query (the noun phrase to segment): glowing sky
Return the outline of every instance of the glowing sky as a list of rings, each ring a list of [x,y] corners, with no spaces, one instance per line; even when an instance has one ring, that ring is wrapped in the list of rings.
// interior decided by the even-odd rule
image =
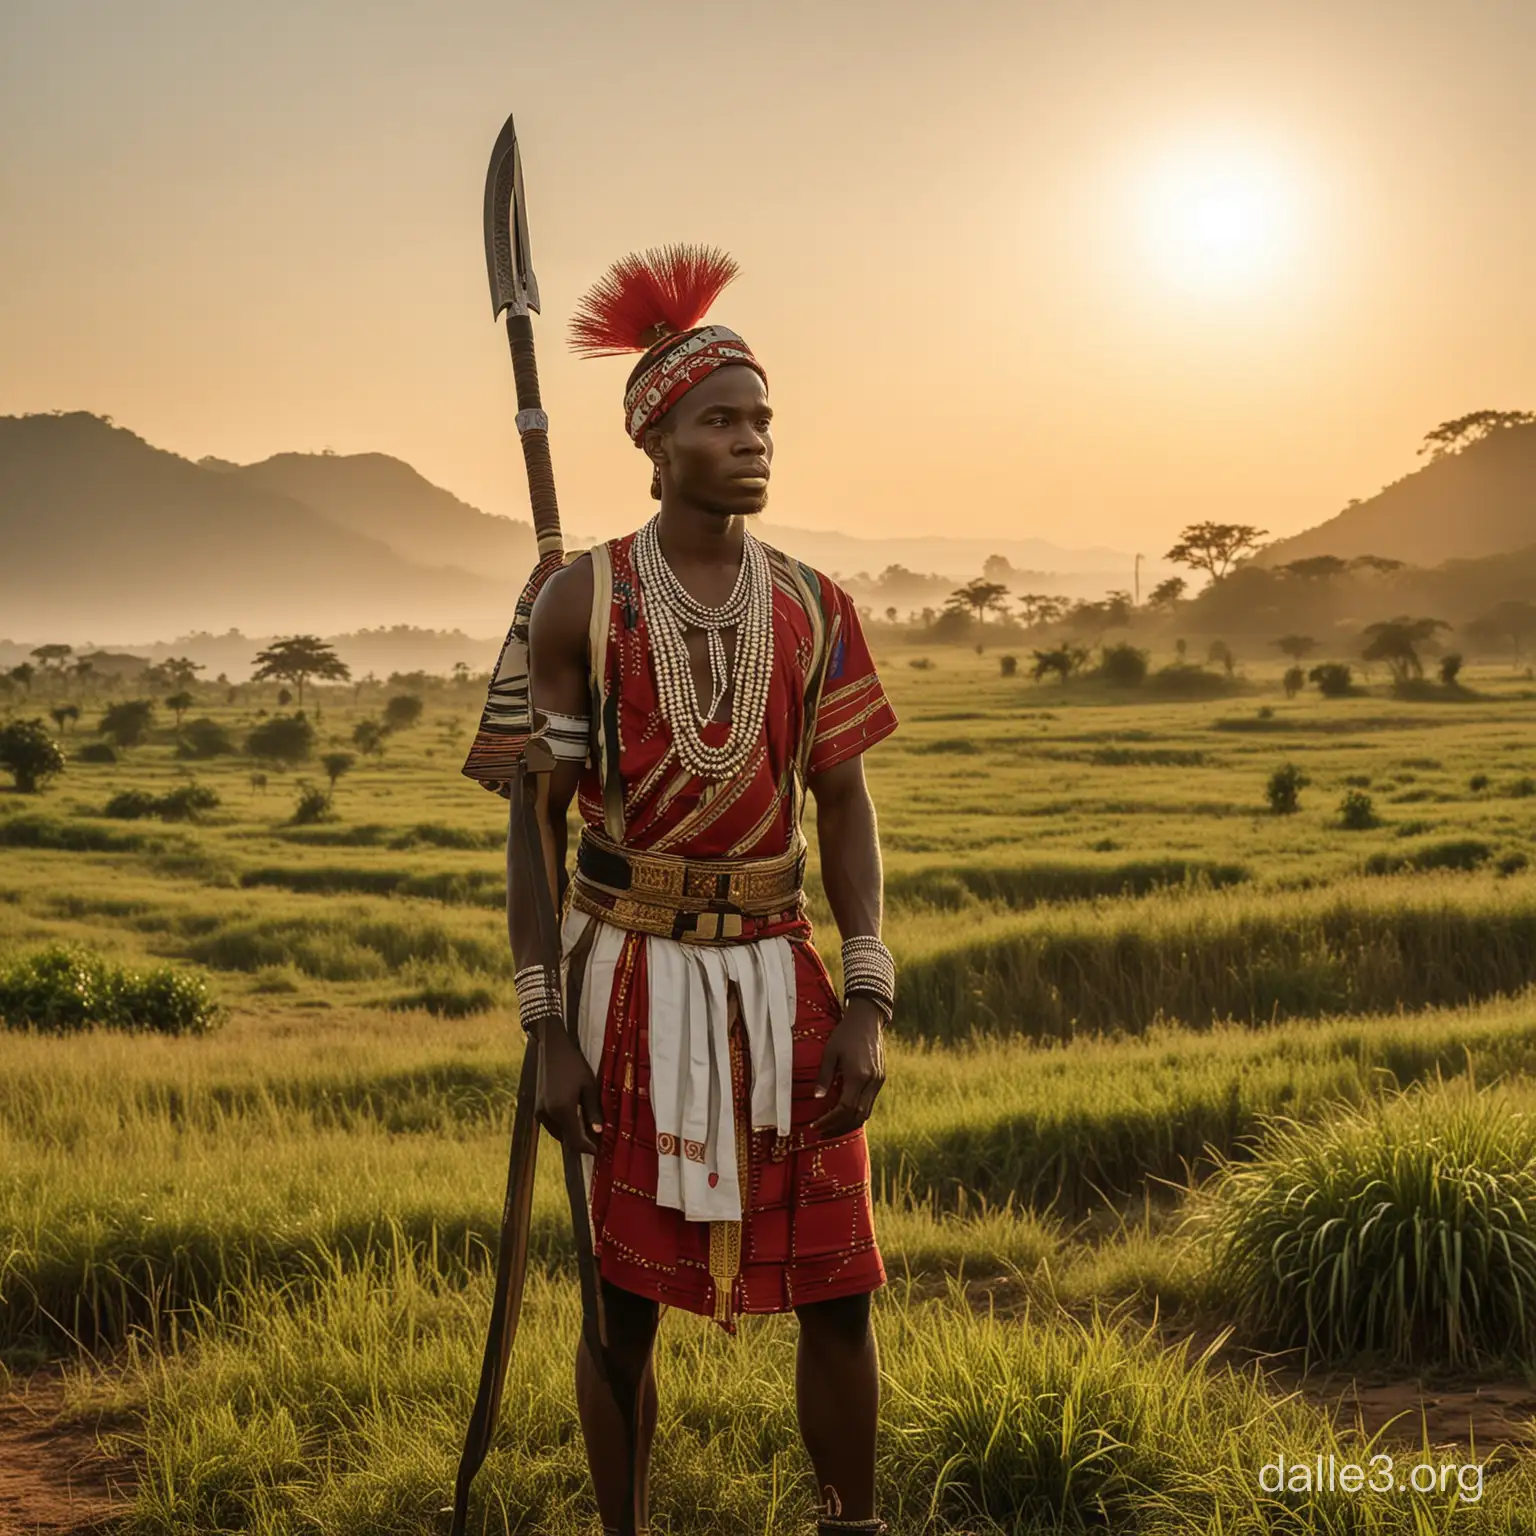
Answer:
[[[735,5],[277,0],[257,7],[216,0],[3,0],[0,30],[0,413],[90,408],[175,451],[247,461],[288,449],[385,450],[490,511],[525,513],[506,343],[490,319],[479,228],[484,161],[506,111],[517,109],[544,310],[535,327],[568,527],[612,535],[648,516],[647,475],[619,427],[623,361],[576,360],[564,350],[564,322],[577,295],[624,250],[684,238],[724,245],[744,270],[711,315],[743,332],[767,366],[778,417],[772,517],[810,527],[1042,537],[1160,553],[1186,520],[1242,518],[1283,534],[1315,523],[1414,467],[1417,442],[1438,421],[1477,408],[1536,408],[1536,7],[1527,0],[1309,0],[1284,6],[1163,0]]]

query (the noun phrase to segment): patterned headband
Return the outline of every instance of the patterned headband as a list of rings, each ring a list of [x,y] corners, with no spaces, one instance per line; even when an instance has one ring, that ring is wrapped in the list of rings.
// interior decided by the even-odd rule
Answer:
[[[637,447],[642,445],[644,433],[691,389],[719,367],[734,364],[749,366],[767,383],[766,373],[739,334],[721,325],[699,326],[705,311],[738,270],[733,258],[708,246],[673,245],[623,257],[581,298],[570,326],[572,350],[592,357],[639,351],[649,356],[671,336],[677,339],[643,368],[626,391],[624,402],[625,430]]]

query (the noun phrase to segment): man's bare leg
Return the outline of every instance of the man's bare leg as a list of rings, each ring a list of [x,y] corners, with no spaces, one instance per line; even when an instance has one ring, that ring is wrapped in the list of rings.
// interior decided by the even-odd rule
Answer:
[[[631,1379],[641,1378],[637,1431],[636,1493],[639,1531],[648,1527],[648,1476],[651,1447],[657,1415],[657,1389],[652,1355],[658,1315],[658,1304],[600,1279],[609,1340]],[[578,1346],[576,1362],[576,1397],[587,1457],[603,1527],[610,1530],[620,1529],[627,1487],[624,1423],[609,1387],[604,1383],[583,1339]]]
[[[796,1392],[800,1431],[817,1476],[821,1511],[860,1521],[874,1516],[875,1445],[879,1389],[877,1349],[870,1321],[870,1293],[797,1306],[800,1323],[796,1371]]]

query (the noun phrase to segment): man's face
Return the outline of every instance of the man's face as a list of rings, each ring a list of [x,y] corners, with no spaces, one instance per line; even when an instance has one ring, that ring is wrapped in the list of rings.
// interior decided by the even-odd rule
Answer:
[[[721,516],[758,513],[766,504],[773,445],[771,430],[772,411],[764,382],[754,370],[740,364],[721,367],[687,393],[668,414],[665,430],[657,430],[652,441],[660,455],[664,487],[681,499]]]

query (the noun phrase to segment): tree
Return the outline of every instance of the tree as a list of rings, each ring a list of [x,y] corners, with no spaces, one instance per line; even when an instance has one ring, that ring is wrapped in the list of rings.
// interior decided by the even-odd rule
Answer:
[[[1379,574],[1390,574],[1405,567],[1406,561],[1369,554],[1351,558],[1347,563],[1348,570],[1369,570]]]
[[[1268,531],[1244,524],[1229,524],[1206,521],[1186,526],[1175,545],[1164,555],[1163,559],[1208,572],[1213,580],[1220,580],[1243,553],[1256,551]]]
[[[1059,597],[1045,594],[1025,594],[1017,599],[1022,621],[1026,627],[1043,626],[1059,622],[1065,613],[1066,605],[1065,600]]]
[[[34,648],[30,654],[45,671],[55,671],[62,672],[67,658],[73,654],[73,647],[67,644],[51,643]]]
[[[329,798],[333,797],[337,780],[354,767],[356,760],[352,753],[338,751],[325,754],[320,760],[329,782]]]
[[[1292,634],[1278,638],[1272,642],[1285,655],[1298,662],[1302,661],[1316,649],[1317,643],[1314,637]]]
[[[1459,675],[1463,666],[1463,658],[1461,653],[1452,651],[1441,658],[1439,669],[1440,680],[1445,687],[1452,689],[1459,687]]]
[[[36,668],[28,662],[22,662],[11,668],[7,675],[11,679],[21,684],[29,698],[32,683],[36,675]]]
[[[884,616],[887,623],[894,626],[897,622],[898,618],[898,610],[893,604],[885,609]]]
[[[348,680],[351,675],[349,667],[338,657],[330,644],[313,635],[299,635],[274,641],[272,645],[257,654],[251,680],[258,682],[276,678],[294,683],[298,691],[298,703],[302,709],[305,683],[311,678],[322,680]]]
[[[1394,620],[1377,622],[1367,627],[1361,634],[1366,643],[1360,652],[1362,659],[1368,662],[1381,661],[1387,664],[1395,683],[1401,684],[1410,678],[1421,678],[1424,670],[1416,647],[1432,638],[1436,630],[1452,627],[1442,620],[1425,618],[1416,619],[1400,616]]]
[[[1426,434],[1417,454],[1430,453],[1431,461],[1460,452],[1473,443],[1500,430],[1536,422],[1536,413],[1517,411],[1498,411],[1485,409],[1443,422]]]
[[[1099,673],[1107,683],[1117,687],[1139,687],[1144,683],[1148,669],[1148,652],[1126,642],[1102,648]]]
[[[366,755],[378,755],[382,750],[386,729],[379,721],[371,718],[357,722],[352,734],[352,742]]]
[[[1235,668],[1235,657],[1229,645],[1224,640],[1216,639],[1211,642],[1207,654],[1207,663],[1220,664],[1229,678],[1233,676]]]
[[[1329,555],[1319,555],[1298,560],[1276,567],[1280,573],[1308,581],[1331,579],[1343,573],[1348,567],[1348,563],[1340,557]]]
[[[1055,672],[1064,686],[1072,675],[1086,664],[1089,654],[1088,649],[1075,645],[1066,645],[1053,649],[1033,651],[1034,664],[1031,671],[1032,678],[1037,682]]]
[[[1352,674],[1349,665],[1340,663],[1322,663],[1312,668],[1307,675],[1325,697],[1346,697],[1352,690]]]
[[[188,692],[182,691],[165,698],[164,702],[167,707],[174,711],[176,727],[179,731],[183,714],[196,702],[193,696]]]
[[[423,703],[419,696],[412,694],[403,694],[392,697],[386,704],[384,710],[384,723],[390,731],[412,728],[420,719],[423,709]]]
[[[73,704],[64,704],[52,708],[49,713],[62,733],[66,731],[68,724],[79,719],[81,713],[80,706]]]
[[[13,721],[0,729],[0,765],[11,773],[17,790],[23,793],[37,793],[47,780],[64,769],[65,755],[40,718]]]
[[[1013,568],[1007,558],[999,554],[992,554],[987,557],[983,564],[983,577],[986,581],[994,583],[1005,583],[1013,576]]]
[[[453,663],[452,676],[453,683],[457,686],[467,685],[470,680],[470,667],[464,660]]]
[[[1151,609],[1161,611],[1170,611],[1183,597],[1188,585],[1185,578],[1176,576],[1168,578],[1156,585],[1148,596],[1147,605]]]
[[[205,669],[205,665],[193,662],[185,657],[169,658],[159,664],[159,670],[169,683],[183,689],[190,687],[196,680],[196,674]]]
[[[245,746],[248,755],[290,766],[309,757],[314,746],[314,729],[306,717],[301,713],[293,715],[275,715],[257,725],[248,733]]]
[[[1287,699],[1291,699],[1301,692],[1305,684],[1306,676],[1304,671],[1298,664],[1287,669],[1283,678],[1283,686]]]
[[[984,623],[986,611],[1003,609],[1002,599],[1008,595],[1008,588],[1000,583],[977,578],[951,593],[947,606],[974,609],[978,622]]]
[[[1536,636],[1536,603],[1526,599],[1514,599],[1500,603],[1491,611],[1466,626],[1464,632],[1469,639],[1480,645],[1490,645],[1494,642],[1509,640],[1513,650],[1513,665],[1520,666],[1523,642]]]
[[[132,699],[112,704],[105,712],[98,726],[100,734],[109,737],[120,747],[125,748],[138,745],[144,740],[154,719],[154,705],[150,699]]]

